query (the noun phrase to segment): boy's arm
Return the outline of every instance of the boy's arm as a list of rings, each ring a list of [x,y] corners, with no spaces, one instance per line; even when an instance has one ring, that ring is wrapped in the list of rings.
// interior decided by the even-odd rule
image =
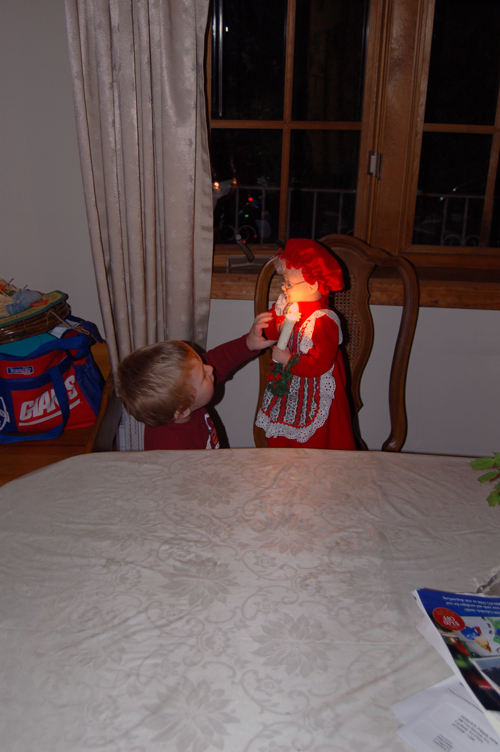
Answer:
[[[213,366],[216,380],[219,383],[225,380],[232,371],[255,355],[256,353],[248,348],[246,341],[246,334],[238,338],[220,345],[214,348],[202,355],[203,361],[208,365]]]
[[[260,350],[273,344],[275,340],[268,340],[263,337],[263,330],[267,327],[267,322],[271,317],[270,312],[265,312],[257,316],[248,335],[244,335],[234,340],[227,342],[212,349],[202,356],[204,362],[208,365],[213,365],[217,382],[224,381],[233,370],[257,354]]]

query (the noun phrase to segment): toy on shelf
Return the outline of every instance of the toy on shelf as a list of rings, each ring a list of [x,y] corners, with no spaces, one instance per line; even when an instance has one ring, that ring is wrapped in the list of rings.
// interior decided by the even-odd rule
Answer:
[[[17,314],[26,310],[33,305],[42,301],[42,296],[38,291],[16,288],[12,283],[12,279],[9,283],[0,278],[0,318]]]
[[[12,279],[8,282],[0,278],[0,344],[14,341],[50,331],[62,321],[72,312],[67,301],[67,294],[57,290],[47,293],[42,293],[24,288],[18,288],[12,284]]]

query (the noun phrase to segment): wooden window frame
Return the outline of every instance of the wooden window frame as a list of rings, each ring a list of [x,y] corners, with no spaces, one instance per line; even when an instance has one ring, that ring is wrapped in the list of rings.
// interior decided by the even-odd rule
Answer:
[[[289,155],[292,130],[361,130],[356,212],[354,234],[368,243],[409,259],[418,270],[421,292],[420,305],[432,307],[476,308],[500,310],[500,249],[481,247],[424,246],[412,244],[413,226],[423,132],[455,132],[491,134],[493,139],[486,191],[487,208],[491,208],[500,148],[500,96],[494,126],[433,125],[424,122],[435,0],[372,0],[370,11],[370,32],[367,46],[364,103],[361,122],[308,122],[292,121],[293,30],[295,18],[295,0],[289,0],[285,61],[284,118],[280,121],[214,120],[210,128],[234,128],[279,129],[283,131],[281,185],[289,185]],[[212,297],[252,299],[256,273],[235,274],[227,272],[226,259],[239,253],[234,246],[216,246],[214,254]],[[375,275],[370,284],[372,304],[398,304],[402,302],[402,292],[395,280]],[[285,239],[288,190],[280,192],[279,238]],[[381,175],[379,180],[367,173],[370,152],[382,153]],[[267,257],[278,250],[274,245],[252,245],[255,255]],[[489,229],[483,225],[482,243]]]

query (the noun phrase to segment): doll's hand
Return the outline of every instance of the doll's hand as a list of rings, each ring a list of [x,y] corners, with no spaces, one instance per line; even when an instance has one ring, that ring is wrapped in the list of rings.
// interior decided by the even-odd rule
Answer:
[[[294,319],[296,323],[299,322],[302,316],[302,315],[300,311],[296,311],[293,315]],[[288,310],[287,312],[289,312]]]
[[[282,350],[276,346],[274,346],[271,354],[272,360],[286,366],[291,357],[291,351],[287,348],[284,350]]]
[[[271,312],[267,311],[259,314],[255,319],[251,329],[246,339],[246,344],[251,351],[261,350],[274,344],[278,340],[268,340],[263,335],[263,330],[269,326],[269,322],[272,320],[273,316]]]

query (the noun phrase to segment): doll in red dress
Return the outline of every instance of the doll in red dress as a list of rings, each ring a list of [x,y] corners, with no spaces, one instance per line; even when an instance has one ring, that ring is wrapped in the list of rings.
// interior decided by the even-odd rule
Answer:
[[[328,306],[328,291],[342,289],[344,285],[341,268],[335,258],[319,243],[305,239],[290,239],[276,259],[277,270],[284,278],[281,294],[272,309],[273,318],[266,331],[266,337],[277,340],[287,314],[294,303],[298,305],[298,314],[287,344],[275,345],[272,350],[273,366],[256,421],[256,425],[264,429],[269,447],[302,447],[352,450],[356,448],[353,435],[350,410],[346,392],[346,382],[344,364],[339,346],[343,340],[339,318]]]

